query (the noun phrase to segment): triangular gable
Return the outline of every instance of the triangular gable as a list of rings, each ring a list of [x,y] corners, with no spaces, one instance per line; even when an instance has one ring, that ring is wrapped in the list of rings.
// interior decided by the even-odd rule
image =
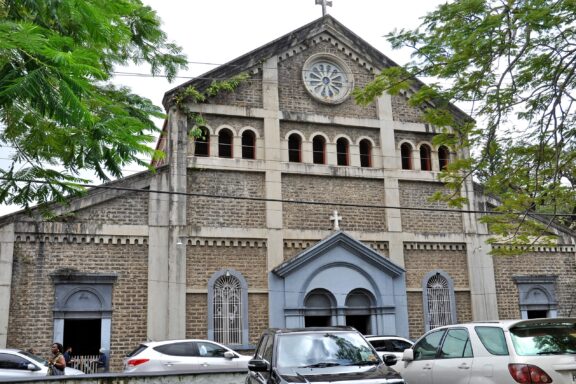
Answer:
[[[311,39],[322,34],[328,34],[345,43],[354,50],[354,54],[363,61],[370,59],[374,61],[370,63],[366,62],[362,63],[370,70],[374,69],[378,70],[383,68],[397,66],[397,64],[330,15],[326,15],[320,18],[260,47],[237,58],[176,87],[166,92],[162,102],[167,111],[173,96],[186,87],[192,86],[199,90],[203,90],[210,85],[213,79],[228,79],[240,73],[252,70],[270,57],[277,56],[283,57],[301,49],[301,45],[306,44],[307,40]],[[455,106],[451,105],[451,111],[460,118],[471,119],[468,115]],[[419,88],[425,84],[415,78],[415,87]]]
[[[303,268],[312,260],[324,254],[335,247],[341,247],[346,248],[352,253],[373,265],[377,268],[386,272],[392,276],[401,276],[406,270],[362,243],[344,232],[339,231],[316,244],[295,257],[283,263],[271,271],[279,277],[285,277],[298,270]]]

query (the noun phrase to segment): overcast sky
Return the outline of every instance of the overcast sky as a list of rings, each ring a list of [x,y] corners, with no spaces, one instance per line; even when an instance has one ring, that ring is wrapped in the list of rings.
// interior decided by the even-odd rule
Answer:
[[[163,22],[162,29],[167,33],[169,40],[181,46],[190,63],[187,71],[182,71],[171,85],[163,78],[117,75],[114,82],[130,87],[136,93],[152,100],[156,104],[160,106],[164,93],[195,76],[200,75],[212,69],[219,64],[223,64],[272,41],[322,16],[322,7],[315,4],[315,0],[143,0],[144,4],[151,6],[158,14]],[[414,28],[420,25],[420,18],[446,0],[332,0],[332,7],[327,7],[327,12],[363,39],[397,63],[402,64],[409,60],[409,51],[392,51],[384,36],[395,29]],[[130,68],[118,68],[116,72],[148,74],[148,68],[128,67]],[[130,165],[124,171],[125,175],[130,175],[143,169]],[[0,215],[15,211],[17,207],[0,206]],[[93,183],[101,183],[95,179]]]

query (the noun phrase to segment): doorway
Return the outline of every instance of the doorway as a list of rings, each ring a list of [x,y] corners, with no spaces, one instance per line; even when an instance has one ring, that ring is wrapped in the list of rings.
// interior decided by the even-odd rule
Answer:
[[[305,316],[305,327],[319,327],[330,326],[331,324],[331,316]]]
[[[346,315],[346,325],[351,326],[357,329],[361,334],[366,335],[371,334],[370,327],[370,315]]]
[[[64,319],[64,332],[63,345],[66,350],[70,345],[73,349],[73,355],[98,355],[101,345],[101,319]]]
[[[548,316],[548,311],[546,310],[528,310],[527,313],[527,318],[530,319],[543,318],[547,318]]]

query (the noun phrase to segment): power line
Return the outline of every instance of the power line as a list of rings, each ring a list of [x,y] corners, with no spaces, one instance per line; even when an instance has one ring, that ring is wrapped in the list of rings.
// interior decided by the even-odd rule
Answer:
[[[182,192],[132,188],[104,185],[99,185],[76,183],[68,183],[79,187],[110,190],[144,193],[154,193],[168,195],[178,195],[192,197],[203,197],[217,199],[225,199],[262,202],[276,202],[290,204],[333,206],[359,208],[384,209],[392,209],[416,211],[427,211],[451,213],[466,213],[495,214],[502,215],[511,213],[493,211],[479,210],[466,210],[446,208],[399,207],[395,206],[333,202],[325,202],[301,200],[276,199],[268,198],[222,195],[218,195],[207,193]],[[556,214],[538,213],[530,212],[536,215],[541,216],[566,217],[576,217],[576,214]],[[17,180],[12,179],[13,181],[31,183],[48,184],[48,182],[41,180]],[[512,212],[512,214],[523,216],[528,212]],[[0,177],[0,180],[11,180],[11,179]]]

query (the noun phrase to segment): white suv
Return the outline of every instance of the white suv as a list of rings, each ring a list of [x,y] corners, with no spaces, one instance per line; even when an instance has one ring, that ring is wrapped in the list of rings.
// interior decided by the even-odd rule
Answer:
[[[402,361],[393,367],[400,371],[406,383],[429,384],[460,384],[464,383],[487,384],[541,383],[570,384],[576,383],[576,318],[553,318],[548,319],[514,320],[460,324],[436,328],[428,332],[418,340],[412,348],[404,351]]]

